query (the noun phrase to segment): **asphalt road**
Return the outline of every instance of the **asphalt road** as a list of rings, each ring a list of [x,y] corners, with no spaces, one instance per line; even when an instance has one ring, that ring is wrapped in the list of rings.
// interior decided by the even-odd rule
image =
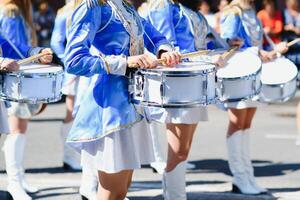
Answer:
[[[256,196],[234,195],[229,192],[231,178],[227,164],[226,157],[225,135],[227,123],[227,116],[226,112],[219,110],[213,106],[209,107],[209,122],[200,123],[194,140],[190,160],[197,165],[196,169],[188,172],[187,177],[188,200],[269,200],[273,199],[296,200],[300,200],[300,147],[295,147],[295,140],[297,132],[295,121],[296,105],[299,99],[299,96],[287,104],[281,105],[271,105],[260,108],[255,118],[253,130],[252,143],[252,153],[255,167],[255,171],[259,183],[270,190],[271,194],[263,196]],[[62,148],[59,131],[61,121],[64,115],[64,108],[63,104],[55,104],[49,106],[45,112],[31,121],[28,133],[28,142],[26,147],[25,160],[25,166],[27,170],[27,178],[30,183],[36,185],[41,189],[39,193],[33,195],[34,199],[57,200],[79,200],[78,189],[80,182],[80,172],[66,171],[61,168]],[[131,200],[148,200],[153,199],[157,200],[162,199],[161,190],[160,175],[154,174],[150,168],[144,168],[135,172],[134,176],[134,180],[128,196]],[[6,178],[3,153],[1,150],[0,155],[0,200],[5,199]],[[4,136],[0,140],[0,147],[3,144]]]

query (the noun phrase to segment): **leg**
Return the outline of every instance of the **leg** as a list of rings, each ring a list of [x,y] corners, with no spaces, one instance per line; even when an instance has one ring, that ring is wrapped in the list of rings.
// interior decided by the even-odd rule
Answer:
[[[67,138],[69,132],[73,124],[73,117],[72,115],[74,107],[75,96],[69,95],[66,98],[66,107],[67,109],[66,116],[62,124],[61,129],[61,136],[63,144],[63,160],[64,168],[66,169],[79,170],[81,169],[80,162],[80,154],[77,152],[67,144],[65,142]]]
[[[168,142],[168,153],[167,166],[165,171],[163,175],[163,180],[164,198],[167,200],[186,200],[187,198],[186,196],[185,185],[186,187],[185,180],[186,162],[191,146],[194,133],[197,125],[195,124],[191,125],[185,124],[168,124],[167,126],[168,130],[167,134]]]
[[[99,182],[98,200],[122,200],[126,198],[126,195],[130,185],[133,173],[133,170],[125,170],[118,173],[110,174],[108,174],[104,172],[98,172]]]
[[[243,130],[244,127],[247,114],[247,110],[245,109],[230,109],[228,110],[229,120],[229,124],[227,133],[227,137],[229,137],[238,131]]]
[[[245,166],[243,160],[243,143],[242,145],[243,139],[243,130],[245,126],[247,115],[247,109],[229,109],[228,111],[229,117],[229,121],[230,119],[227,135],[227,141],[228,161],[229,167],[231,172],[233,176],[233,192],[247,194],[257,194],[259,193],[250,183],[247,175]]]
[[[23,158],[25,147],[26,139],[25,135],[27,127],[28,121],[14,116],[10,116],[9,119],[10,133],[7,137],[5,141],[3,149],[5,155],[6,169],[8,177],[8,185],[7,190],[14,200],[31,200],[31,197],[26,194],[26,192],[37,192],[36,188],[29,187],[25,180],[24,174],[23,163]]]
[[[250,130],[252,122],[253,119],[257,109],[255,108],[248,108],[247,111],[246,121],[245,123],[244,130],[242,136],[242,153],[243,161],[250,184],[258,191],[261,193],[264,193],[268,191],[264,188],[260,187],[257,183],[255,179],[254,173],[254,169],[252,164],[250,152]]]

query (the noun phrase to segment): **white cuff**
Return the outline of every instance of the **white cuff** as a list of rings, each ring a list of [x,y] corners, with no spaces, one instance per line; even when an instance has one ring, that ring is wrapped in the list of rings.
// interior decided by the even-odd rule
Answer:
[[[107,56],[103,58],[104,62],[105,62],[106,68],[108,74],[120,75],[125,76],[127,67],[127,60],[126,56],[122,55],[118,55],[118,56],[113,55],[111,56]]]
[[[168,44],[164,44],[160,45],[156,54],[157,58],[158,56],[160,51],[163,50],[168,52],[175,51],[175,49],[172,45]]]

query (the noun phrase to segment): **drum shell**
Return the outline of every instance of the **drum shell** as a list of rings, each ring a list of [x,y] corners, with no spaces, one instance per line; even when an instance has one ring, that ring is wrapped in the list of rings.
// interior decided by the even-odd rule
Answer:
[[[278,103],[285,102],[289,100],[293,97],[295,96],[297,89],[297,78],[295,77],[294,79],[287,83],[274,85],[262,84],[262,89],[260,95],[260,101],[268,103]]]
[[[210,104],[215,103],[216,98],[215,83],[215,69],[209,69],[211,70],[193,71],[183,71],[179,72],[165,71],[158,72],[143,70],[139,70],[134,74],[133,83],[134,87],[134,91],[132,95],[132,99],[134,103],[139,104],[146,106],[166,107],[181,108],[194,107],[206,105]],[[140,82],[142,82],[142,88]]]
[[[2,99],[21,103],[30,103],[34,104],[39,103],[48,103],[57,101],[61,99],[61,91],[63,79],[63,70],[55,73],[37,73],[33,74],[29,73],[7,73],[1,75],[2,80],[1,93],[0,95]]]
[[[235,78],[217,78],[217,95],[220,101],[223,102],[236,102],[244,100],[248,100],[253,98],[259,94],[261,90],[261,86],[262,86],[260,77],[261,75],[261,69],[260,69],[255,73],[247,76]]]

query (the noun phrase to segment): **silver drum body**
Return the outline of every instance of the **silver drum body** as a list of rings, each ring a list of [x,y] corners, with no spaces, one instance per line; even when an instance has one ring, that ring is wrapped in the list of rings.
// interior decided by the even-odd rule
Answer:
[[[21,103],[28,103],[32,104],[43,103],[48,103],[55,102],[60,100],[62,95],[61,91],[63,80],[63,71],[62,67],[58,66],[48,65],[33,64],[21,66],[20,71],[16,72],[2,73],[1,77],[0,98],[3,100],[16,102]]]
[[[296,66],[289,60],[285,58],[279,58],[274,61],[263,64],[262,69],[262,89],[260,95],[260,101],[268,103],[276,103],[285,102],[289,100],[296,95],[297,87],[297,77],[298,71]]]
[[[205,64],[198,62],[187,62],[176,66],[176,68],[160,68],[147,70],[145,69],[140,69],[133,74],[130,86],[131,95],[133,103],[145,106],[149,106],[169,108],[182,108],[203,106],[215,103],[216,98],[215,85],[215,72],[216,74],[215,66],[210,64]]]
[[[220,101],[225,103],[236,102],[247,100],[254,99],[259,95],[261,88],[261,67],[262,63],[259,57],[254,53],[250,50],[246,50],[244,51],[238,52],[228,60],[228,64],[223,68],[218,70],[217,75],[217,94]]]

